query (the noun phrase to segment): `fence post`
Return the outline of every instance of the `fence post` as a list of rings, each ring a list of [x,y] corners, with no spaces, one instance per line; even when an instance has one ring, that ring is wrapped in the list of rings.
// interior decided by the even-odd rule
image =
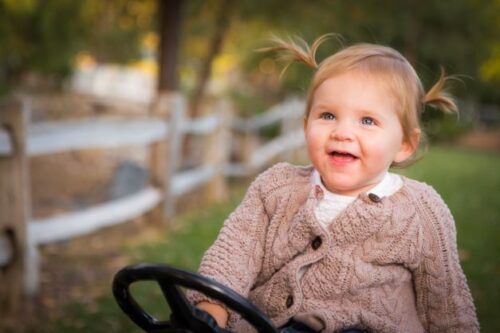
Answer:
[[[289,134],[295,129],[297,122],[295,118],[291,116],[285,116],[281,119],[281,123],[280,136],[285,136],[285,137]],[[292,150],[288,150],[283,153],[283,154],[282,158],[285,160],[291,162],[294,157],[294,151]],[[286,102],[282,104],[282,108],[289,109],[290,107],[290,102]],[[290,114],[292,113],[290,112],[286,112]]]
[[[288,99],[284,102],[282,107],[286,109],[285,116],[281,121],[281,131],[280,135],[285,137],[296,131],[298,129],[303,128],[304,121],[303,114],[305,114],[300,103],[297,99],[292,98]],[[291,149],[284,152],[282,158],[289,162],[294,162],[301,161],[308,158],[304,155],[305,151],[304,149],[296,148],[295,149]],[[301,111],[299,117],[296,113],[296,110]]]
[[[227,198],[227,187],[225,173],[225,168],[228,163],[231,146],[230,136],[231,104],[227,99],[222,99],[215,105],[216,113],[218,117],[218,126],[210,136],[205,152],[203,165],[206,166],[213,167],[215,175],[210,182],[208,182],[204,189],[204,195],[207,201],[220,201]]]
[[[259,146],[259,142],[258,129],[255,129],[250,126],[248,126],[241,135],[241,159],[246,171],[252,174],[255,172],[255,167],[253,164],[252,157],[254,152],[257,148]]]
[[[30,206],[28,193],[29,181],[27,169],[26,142],[26,116],[22,108],[22,103],[18,100],[0,102],[0,128],[8,133],[8,138],[12,147],[10,155],[0,157],[0,183],[1,187],[0,198],[0,240],[3,249],[4,259],[0,266],[0,313],[7,316],[21,310],[24,300],[26,269],[27,227]]]
[[[160,117],[168,121],[168,131],[166,139],[152,144],[150,150],[150,169],[151,175],[150,181],[154,186],[163,190],[163,199],[161,203],[148,214],[150,219],[155,222],[160,221],[165,223],[168,218],[172,217],[175,211],[175,199],[171,191],[173,175],[178,168],[181,151],[182,128],[181,127],[185,109],[185,100],[181,93],[177,92],[168,92],[159,95],[152,109],[153,115]]]

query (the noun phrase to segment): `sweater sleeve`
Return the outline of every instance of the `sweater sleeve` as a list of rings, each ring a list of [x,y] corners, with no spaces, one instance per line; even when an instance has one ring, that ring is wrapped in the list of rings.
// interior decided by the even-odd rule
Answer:
[[[422,199],[423,203],[423,220],[424,242],[422,252],[422,258],[419,265],[414,269],[413,274],[417,303],[417,310],[427,332],[479,332],[479,327],[472,298],[467,283],[466,279],[459,262],[457,247],[455,223],[448,208],[441,198],[432,188],[428,188]]]
[[[269,180],[265,172],[256,179],[250,186],[243,200],[234,212],[226,220],[216,240],[203,256],[199,270],[200,274],[211,278],[234,290],[246,298],[261,268],[263,255],[263,244],[269,218],[265,209],[261,191],[262,184]],[[189,301],[194,304],[204,301],[209,301],[223,305],[198,292],[188,291],[187,296]]]

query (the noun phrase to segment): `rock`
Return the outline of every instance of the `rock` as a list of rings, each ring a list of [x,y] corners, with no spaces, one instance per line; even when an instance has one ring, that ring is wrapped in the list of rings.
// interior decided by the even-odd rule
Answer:
[[[119,163],[108,191],[108,199],[112,200],[120,198],[136,192],[144,188],[148,177],[148,170],[136,162],[129,160],[124,160]]]

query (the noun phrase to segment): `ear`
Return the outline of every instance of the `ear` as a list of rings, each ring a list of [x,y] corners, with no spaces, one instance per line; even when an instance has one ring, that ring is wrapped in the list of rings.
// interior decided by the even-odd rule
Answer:
[[[418,147],[418,144],[420,140],[421,135],[421,131],[419,128],[415,128],[409,139],[404,141],[401,145],[401,147],[394,159],[394,162],[399,163],[403,162],[404,161],[414,154]]]

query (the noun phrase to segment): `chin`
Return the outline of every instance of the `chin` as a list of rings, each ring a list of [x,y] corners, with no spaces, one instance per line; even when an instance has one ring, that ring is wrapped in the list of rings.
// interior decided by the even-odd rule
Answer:
[[[330,185],[325,184],[325,187],[331,192],[339,194],[354,192],[354,184],[344,183],[329,183]]]

